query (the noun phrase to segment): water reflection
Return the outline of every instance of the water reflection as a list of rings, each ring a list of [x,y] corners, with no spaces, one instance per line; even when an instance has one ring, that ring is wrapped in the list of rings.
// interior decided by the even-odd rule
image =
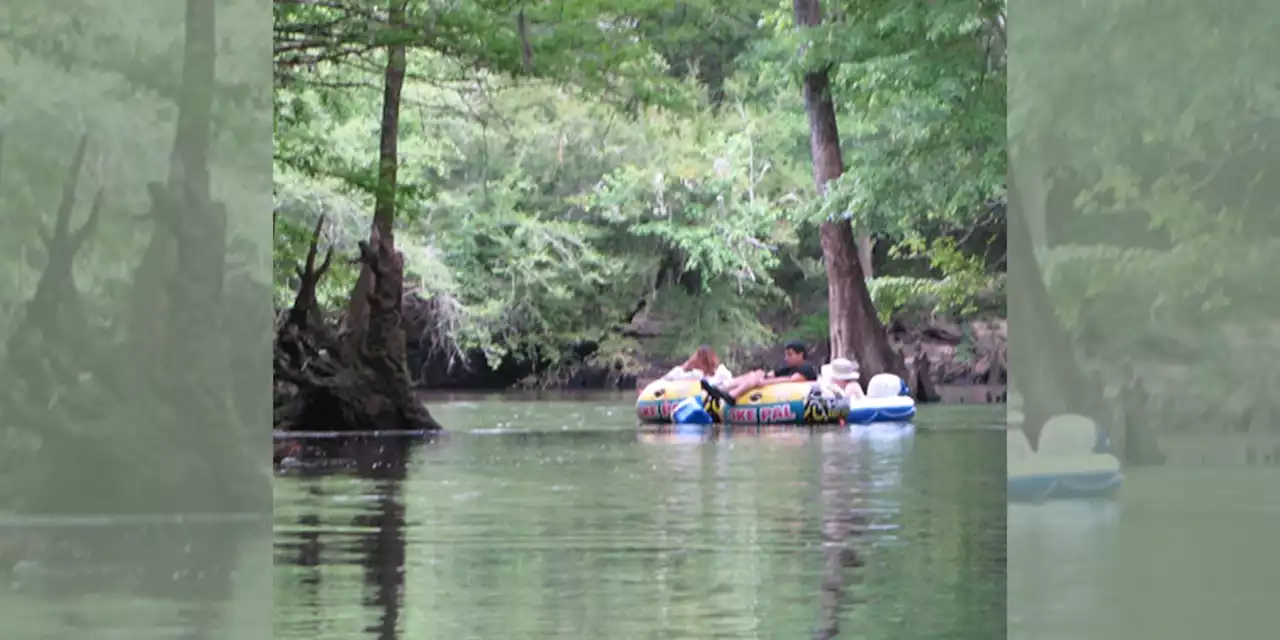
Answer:
[[[294,571],[298,597],[287,597],[296,614],[277,621],[275,637],[292,637],[296,634],[324,637],[330,613],[323,588],[330,567],[359,566],[363,575],[363,611],[377,614],[362,627],[363,637],[390,640],[400,638],[400,616],[403,603],[405,552],[405,507],[401,496],[412,440],[405,438],[378,438],[362,437],[286,441],[289,454],[298,462],[287,466],[301,481],[303,499],[290,505],[299,508],[292,517],[294,534],[277,543],[277,562],[304,570]],[[368,483],[360,492],[328,491],[326,481],[337,467]],[[335,521],[326,508],[336,503],[357,506],[347,522]],[[346,529],[335,536],[334,528]]]
[[[406,556],[405,519],[405,508],[401,498],[405,468],[403,457],[408,445],[396,448],[397,460],[389,465],[374,489],[379,498],[379,507],[376,514],[362,514],[354,519],[356,524],[376,533],[365,536],[361,541],[365,557],[365,581],[371,588],[371,595],[364,600],[368,606],[378,608],[381,612],[380,620],[367,629],[380,640],[392,640],[398,637],[401,601],[404,584],[404,569]]]
[[[1004,619],[970,615],[953,606],[963,588],[986,600],[980,611],[1003,610],[1003,491],[985,493],[988,460],[972,455],[988,434],[943,435],[924,448],[930,460],[913,464],[922,449],[910,429],[890,431],[800,429],[745,430],[585,431],[457,435],[437,443],[408,443],[398,459],[382,443],[347,443],[333,453],[346,462],[288,471],[277,485],[277,638],[598,638],[602,637],[733,638],[832,637],[837,630],[851,638],[997,637]],[[1002,538],[999,549],[962,533],[967,529]],[[956,491],[942,494],[933,487],[943,477]]]
[[[266,514],[203,514],[98,514],[26,516],[14,515],[0,518],[0,619],[4,620],[4,638],[159,637],[228,638],[265,621],[267,609],[243,599],[246,575],[262,564],[263,556],[254,556],[255,544],[266,540]],[[259,605],[269,605],[269,592],[256,594]]]
[[[1037,505],[1010,504],[1008,512],[1008,560],[1015,573],[1010,576],[1009,608],[1010,629],[1016,631],[1033,627],[1043,631],[1072,625],[1074,621],[1085,619],[1100,605],[1105,590],[1096,581],[1107,565],[1115,562],[1116,534],[1122,507],[1113,501],[1061,501]]]
[[[716,439],[722,435],[721,429],[716,427],[696,425],[664,425],[656,427],[642,429],[637,432],[637,438],[640,442],[654,444],[662,443],[683,444],[696,444]]]
[[[1170,467],[1128,469],[1125,487],[1114,502],[1059,502],[1036,505],[1011,505],[1008,512],[1009,592],[1008,599],[1009,637],[1024,640],[1070,640],[1076,638],[1138,638],[1193,639],[1228,633],[1234,637],[1262,638],[1275,636],[1274,604],[1280,593],[1280,563],[1270,551],[1280,522],[1280,503],[1274,496],[1280,474],[1270,471],[1223,467],[1203,469]]]
[[[859,504],[855,474],[857,469],[855,440],[850,434],[842,432],[822,433],[819,439],[823,457],[820,483],[821,523],[823,554],[823,574],[819,589],[821,607],[818,621],[811,637],[823,640],[836,637],[840,632],[841,620],[848,604],[846,586],[854,577],[844,571],[863,564],[854,545],[854,535],[864,529],[865,517],[856,510]]]

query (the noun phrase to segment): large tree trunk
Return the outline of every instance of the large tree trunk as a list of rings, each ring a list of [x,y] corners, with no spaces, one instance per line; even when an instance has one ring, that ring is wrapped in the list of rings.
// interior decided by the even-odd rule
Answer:
[[[1052,182],[1044,173],[1039,164],[1030,158],[1021,157],[1016,161],[1023,170],[1019,172],[1018,181],[1019,196],[1016,203],[1011,202],[1010,206],[1016,207],[1020,215],[1019,224],[1024,225],[1029,235],[1030,247],[1036,250],[1047,248],[1049,244],[1046,213]]]
[[[874,253],[875,241],[868,235],[857,235],[857,242],[859,263],[865,277],[870,278],[874,277]]]
[[[905,377],[905,369],[899,356],[889,344],[887,333],[876,314],[859,262],[856,242],[849,224],[843,221],[822,223],[820,237],[829,285],[830,358],[851,357],[860,363],[863,375],[867,377],[884,372]]]
[[[378,183],[375,197],[374,218],[369,240],[371,246],[380,248],[385,240],[394,252],[393,229],[398,170],[398,130],[401,95],[406,67],[406,52],[404,46],[396,46],[389,49],[388,63],[384,77],[384,92],[381,118]],[[345,321],[350,346],[356,350],[363,348],[370,321],[370,296],[374,294],[374,274],[366,264],[361,269],[349,300]],[[404,24],[405,4],[398,1],[391,8],[389,18],[390,29],[400,28]]]
[[[406,69],[405,45],[390,46],[385,74],[378,179],[371,242],[360,242],[362,270],[367,276],[353,288],[353,308],[364,308],[360,315],[348,318],[349,333],[341,340],[316,319],[319,313],[314,294],[316,285],[328,267],[329,257],[318,268],[315,262],[323,221],[316,225],[305,266],[298,269],[301,280],[297,299],[277,337],[276,370],[279,380],[297,387],[296,397],[277,398],[276,427],[286,429],[301,427],[327,431],[377,430],[440,430],[440,426],[413,396],[406,364],[404,331],[402,327],[403,257],[395,249],[393,229],[398,169],[397,143],[401,93]],[[405,5],[401,0],[392,7],[389,17],[390,28],[399,28],[404,24]]]
[[[395,248],[393,226],[396,209],[398,166],[398,137],[401,94],[406,71],[406,48],[402,44],[390,47],[384,82],[384,100],[382,112],[378,180],[371,237],[375,240],[368,255],[363,256],[364,270],[372,274],[372,287],[367,299],[368,307],[367,334],[353,337],[362,343],[354,345],[371,367],[380,383],[403,413],[416,404],[411,394],[405,351],[406,347],[402,321],[403,279],[403,257]],[[405,17],[405,2],[398,0],[392,7],[389,18],[391,29],[402,28]],[[403,420],[406,424],[420,422],[405,415]],[[353,290],[353,297],[361,293]]]
[[[1027,180],[1029,187],[1024,187],[1022,178],[1010,171],[1010,206],[1007,214],[1008,234],[1009,312],[1009,381],[1023,394],[1026,436],[1034,443],[1045,420],[1059,413],[1076,413],[1086,415],[1105,425],[1113,421],[1106,411],[1100,387],[1085,377],[1077,361],[1071,339],[1056,315],[1033,250],[1033,232],[1029,221],[1044,220],[1044,189],[1039,186],[1044,182]]]
[[[820,237],[829,287],[830,354],[831,358],[850,357],[858,361],[865,376],[886,372],[905,377],[905,367],[889,343],[887,334],[874,309],[866,283],[858,245],[849,222],[844,220],[825,221],[820,227]],[[804,77],[803,95],[810,126],[810,141],[814,178],[819,194],[825,197],[829,182],[841,176],[844,169],[834,105],[829,89],[829,75],[825,68],[807,73]],[[819,26],[822,20],[819,0],[792,0],[796,22],[801,28]]]
[[[363,296],[368,316],[362,323],[357,320],[355,326],[364,325],[369,332],[364,336],[352,335],[360,343],[355,346],[387,353],[397,361],[399,369],[405,369],[405,342],[400,320],[403,282],[403,260],[396,250],[393,231],[398,183],[398,139],[401,96],[406,70],[406,52],[404,44],[389,49],[384,84],[384,99],[381,117],[378,179],[370,244],[380,259],[393,268],[381,275],[366,262],[361,272],[372,275],[369,292]],[[390,28],[402,28],[405,16],[404,0],[397,0],[390,12]],[[353,304],[362,294],[358,281],[352,295]],[[385,305],[377,305],[378,298],[384,298]]]

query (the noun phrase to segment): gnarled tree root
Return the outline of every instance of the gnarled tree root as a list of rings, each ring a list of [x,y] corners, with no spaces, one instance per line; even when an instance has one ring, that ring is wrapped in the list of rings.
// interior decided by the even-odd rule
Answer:
[[[383,430],[441,430],[440,426],[425,407],[416,402],[406,390],[400,390],[398,381],[388,380],[363,355],[345,358],[327,327],[302,332],[296,325],[286,324],[279,335],[275,351],[275,371],[277,383],[275,410],[275,428],[283,430],[338,431]]]
[[[442,430],[428,410],[415,400],[411,393],[402,355],[379,343],[399,339],[403,344],[403,336],[390,335],[353,347],[348,336],[340,334],[323,320],[315,296],[316,285],[329,266],[332,253],[328,254],[320,265],[316,264],[317,247],[323,224],[322,218],[315,227],[305,265],[298,267],[300,283],[297,297],[277,333],[274,368],[277,386],[274,425],[279,430],[350,431],[375,430]],[[393,293],[397,298],[399,260],[389,257],[385,247],[361,245],[361,261],[370,266],[375,278],[374,297],[384,299]],[[393,315],[389,322],[398,328],[398,305],[386,308],[374,299],[370,312]]]

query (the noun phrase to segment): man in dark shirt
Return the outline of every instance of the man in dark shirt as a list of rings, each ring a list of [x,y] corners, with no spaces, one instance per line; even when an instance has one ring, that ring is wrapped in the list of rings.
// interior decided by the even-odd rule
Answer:
[[[797,375],[802,376],[802,380],[814,381],[818,380],[818,372],[811,364],[806,361],[807,349],[805,343],[794,341],[787,344],[784,348],[784,365],[769,372],[769,377],[778,378],[793,378]]]
[[[817,370],[806,361],[806,344],[794,340],[784,347],[784,365],[772,371],[755,370],[737,377],[719,386],[713,384],[704,378],[702,382],[703,389],[709,394],[720,399],[731,406],[737,403],[735,399],[752,390],[766,385],[790,381],[816,381],[818,377]]]

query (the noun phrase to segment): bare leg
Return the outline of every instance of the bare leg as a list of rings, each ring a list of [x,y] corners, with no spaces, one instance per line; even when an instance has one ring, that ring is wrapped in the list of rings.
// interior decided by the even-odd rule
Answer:
[[[761,370],[756,370],[736,377],[720,385],[716,385],[704,378],[700,381],[702,388],[709,394],[720,399],[730,405],[735,404],[736,398],[747,390],[759,385],[764,378],[765,372]]]
[[[761,370],[756,370],[738,377],[732,380],[726,385],[722,387],[726,393],[736,398],[753,389],[761,386],[767,374]]]

